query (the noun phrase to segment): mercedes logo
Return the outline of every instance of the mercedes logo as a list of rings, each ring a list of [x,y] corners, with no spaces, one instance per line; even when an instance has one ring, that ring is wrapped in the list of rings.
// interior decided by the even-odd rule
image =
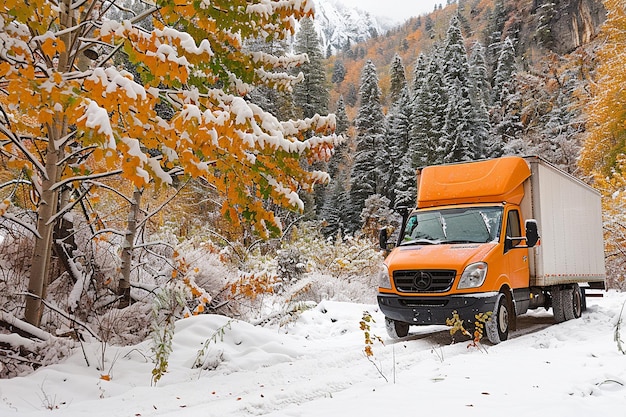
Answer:
[[[431,286],[432,280],[432,276],[430,273],[423,271],[419,271],[414,275],[413,279],[413,283],[416,289],[419,290],[426,290]]]

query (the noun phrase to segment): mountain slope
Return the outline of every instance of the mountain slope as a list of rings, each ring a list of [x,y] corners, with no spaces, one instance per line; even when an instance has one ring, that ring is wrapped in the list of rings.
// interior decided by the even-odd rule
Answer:
[[[322,45],[322,49],[325,54],[329,52],[333,54],[347,47],[360,43],[365,42],[382,34],[392,26],[391,22],[382,20],[361,9],[348,7],[334,0],[315,0],[315,8],[316,10],[314,22]]]

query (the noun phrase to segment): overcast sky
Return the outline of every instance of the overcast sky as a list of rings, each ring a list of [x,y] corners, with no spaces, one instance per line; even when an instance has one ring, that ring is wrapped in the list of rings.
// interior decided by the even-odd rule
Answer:
[[[337,0],[338,2],[365,10],[376,16],[384,16],[389,17],[401,23],[408,18],[433,11],[435,4],[447,4],[446,0]]]

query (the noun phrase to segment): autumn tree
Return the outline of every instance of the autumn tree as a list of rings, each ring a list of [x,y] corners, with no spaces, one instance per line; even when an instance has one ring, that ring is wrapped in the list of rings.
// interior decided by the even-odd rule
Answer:
[[[603,25],[601,35],[603,39],[602,46],[597,53],[597,60],[599,64],[595,73],[595,80],[591,85],[592,101],[585,109],[587,130],[580,157],[579,164],[585,176],[593,179],[595,185],[603,194],[604,221],[607,262],[608,276],[621,276],[624,266],[624,255],[626,248],[625,226],[623,221],[626,210],[626,195],[625,191],[626,177],[626,92],[624,88],[626,81],[626,5],[624,0],[604,0],[608,18]]]
[[[594,173],[607,174],[615,168],[623,166],[622,158],[626,150],[626,91],[624,87],[626,80],[626,69],[624,64],[626,57],[626,17],[625,2],[621,0],[606,0],[607,18],[602,29],[602,34],[605,38],[602,48],[597,52],[597,58],[599,63],[592,88],[593,99],[585,112],[588,119],[586,137],[581,154],[580,164],[587,176]]]
[[[288,92],[303,76],[290,74],[290,69],[307,61],[304,55],[279,56],[246,50],[244,43],[251,39],[279,40],[295,34],[295,21],[314,14],[311,2],[227,0],[170,2],[158,0],[144,11],[121,20],[108,19],[105,15],[110,9],[125,9],[117,0],[88,0],[83,2],[36,0],[27,2],[7,0],[0,9],[0,154],[15,169],[26,173],[39,200],[36,227],[32,227],[36,240],[26,299],[25,320],[39,326],[46,289],[54,225],[86,194],[80,184],[105,176],[119,175],[139,190],[152,182],[161,187],[172,183],[172,172],[182,172],[193,177],[201,177],[226,195],[221,214],[235,224],[244,219],[252,223],[261,236],[281,233],[281,223],[262,204],[267,199],[299,211],[304,208],[298,193],[328,179],[324,172],[302,170],[300,159],[313,161],[329,157],[333,136],[305,138],[305,132],[312,131],[322,135],[331,134],[335,119],[317,116],[302,120],[282,121],[242,98],[256,85],[265,85]],[[113,57],[124,52],[140,74],[143,84],[137,83],[129,72],[111,65]],[[154,109],[162,102],[172,107],[172,119],[161,118]],[[149,20],[151,29],[139,23]],[[71,200],[67,189],[75,195]]]

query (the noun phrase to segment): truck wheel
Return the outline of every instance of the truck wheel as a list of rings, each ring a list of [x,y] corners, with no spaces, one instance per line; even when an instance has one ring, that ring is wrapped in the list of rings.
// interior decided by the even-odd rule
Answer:
[[[583,308],[583,297],[582,292],[578,284],[573,284],[573,287],[564,292],[564,297],[562,298],[564,314],[566,320],[576,319],[581,317]]]
[[[553,314],[556,323],[560,323],[566,321],[565,313],[564,304],[563,300],[567,297],[567,291],[562,289],[557,286],[553,286],[551,289],[552,306]]]
[[[387,332],[390,338],[395,339],[405,337],[408,335],[409,325],[408,323],[398,321],[385,317],[385,323]]]
[[[509,315],[510,313],[506,295],[500,292],[497,297],[492,315],[485,325],[488,340],[493,344],[497,344],[508,339],[509,328]]]

